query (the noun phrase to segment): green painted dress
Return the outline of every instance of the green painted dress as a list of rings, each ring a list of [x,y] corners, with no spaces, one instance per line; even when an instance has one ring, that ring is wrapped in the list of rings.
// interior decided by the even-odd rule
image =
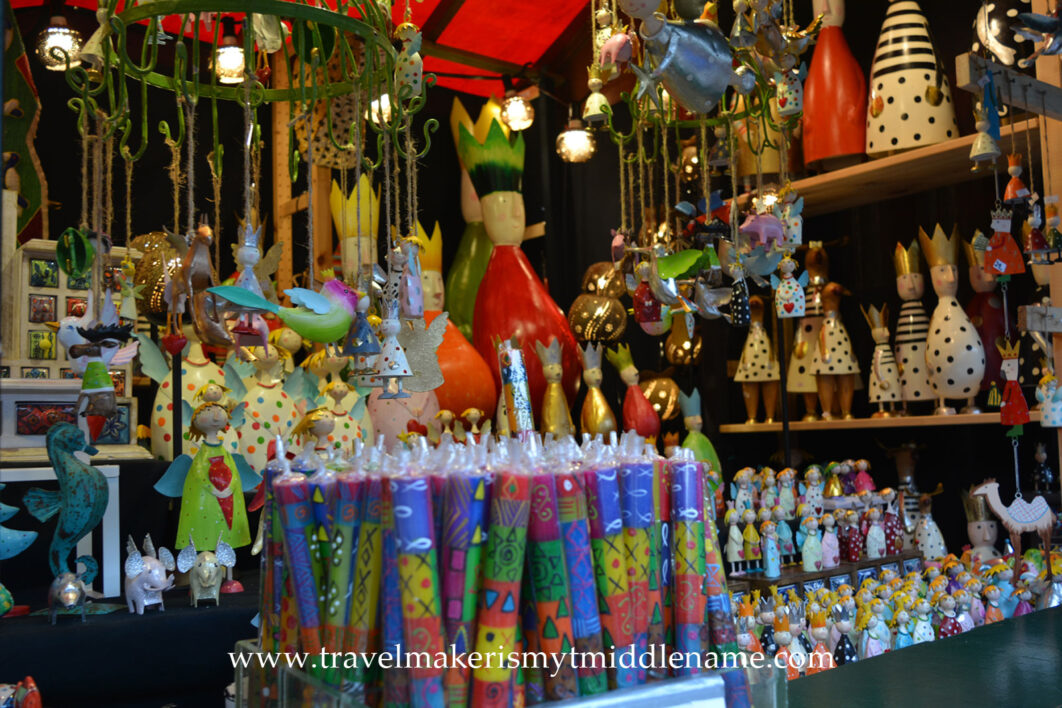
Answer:
[[[190,533],[197,550],[214,550],[219,537],[235,549],[251,544],[249,527],[239,471],[231,455],[222,444],[212,444],[204,440],[197,451],[185,478],[176,547],[180,548],[187,545]],[[214,493],[232,493],[220,500]]]

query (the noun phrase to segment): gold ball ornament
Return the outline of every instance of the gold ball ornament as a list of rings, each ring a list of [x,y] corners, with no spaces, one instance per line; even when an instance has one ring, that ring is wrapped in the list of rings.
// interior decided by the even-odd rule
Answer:
[[[661,376],[656,378],[643,379],[639,385],[647,399],[653,406],[662,421],[667,421],[677,418],[680,412],[679,401],[680,388],[674,380],[666,376]],[[640,375],[645,376],[647,372],[642,371]]]
[[[694,365],[700,362],[703,351],[703,339],[695,324],[692,334],[687,330],[686,316],[677,316],[672,319],[671,330],[665,342],[665,356],[670,364],[678,366],[685,366]]]

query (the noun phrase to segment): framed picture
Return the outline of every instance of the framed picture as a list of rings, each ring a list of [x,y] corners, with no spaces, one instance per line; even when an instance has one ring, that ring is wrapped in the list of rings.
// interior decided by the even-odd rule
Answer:
[[[21,371],[21,377],[29,379],[50,379],[50,371],[48,367],[44,367],[24,366]]]
[[[59,379],[77,379],[81,378],[81,374],[71,368],[65,367],[60,369],[59,374]]]
[[[76,424],[75,403],[60,403],[16,402],[15,406],[16,418],[16,434],[32,436],[39,435],[45,435],[54,424],[61,422]]]
[[[51,360],[56,359],[56,349],[57,345],[55,332],[47,331],[31,331],[29,334],[29,351],[28,358],[32,359]]]
[[[842,575],[837,575],[829,578],[829,583],[831,592],[837,592],[840,587],[845,584],[849,584],[851,580],[850,576],[846,574]]]
[[[819,578],[817,579],[805,581],[803,587],[804,593],[816,591],[825,586],[825,578]]]
[[[68,289],[73,290],[89,290],[91,286],[91,276],[87,274],[86,275],[78,278],[68,277],[67,284]]]
[[[921,560],[917,558],[904,559],[903,564],[904,574],[915,572],[921,572]]]
[[[126,397],[126,371],[121,369],[117,370],[110,370],[109,373],[111,376],[113,383],[116,397]]]
[[[29,310],[28,321],[34,323],[43,323],[56,321],[56,296],[52,295],[47,295],[29,294]]]
[[[890,563],[880,565],[880,571],[890,570],[899,575],[899,564],[895,562]]]
[[[876,568],[859,568],[857,572],[856,584],[857,588],[862,585],[865,579],[870,578],[876,578],[878,569]]]
[[[10,366],[0,366],[0,378],[10,378]]]
[[[51,259],[30,259],[30,276],[29,283],[31,287],[44,288],[58,288],[58,274],[59,272],[56,260]]]
[[[103,428],[95,444],[128,444],[130,441],[130,404],[117,404],[117,416],[107,419],[104,423]]]
[[[76,296],[67,296],[66,301],[66,316],[79,317],[83,316],[87,310],[87,298]]]
[[[781,596],[786,597],[790,590],[796,591],[798,589],[796,584],[787,584],[778,588],[778,591]]]

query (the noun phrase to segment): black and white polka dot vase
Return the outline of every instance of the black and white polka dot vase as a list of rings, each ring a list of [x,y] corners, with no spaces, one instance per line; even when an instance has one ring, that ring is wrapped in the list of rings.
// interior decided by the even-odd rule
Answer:
[[[867,113],[866,151],[869,156],[882,156],[892,152],[934,144],[959,136],[949,83],[932,45],[928,22],[915,0],[893,0],[889,5],[876,48],[871,70],[870,89]]]

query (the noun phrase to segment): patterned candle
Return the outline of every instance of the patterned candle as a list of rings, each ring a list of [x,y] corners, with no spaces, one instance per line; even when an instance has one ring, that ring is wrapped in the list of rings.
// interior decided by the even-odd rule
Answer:
[[[530,504],[530,477],[504,470],[495,476],[490,509],[490,527],[482,572],[476,645],[484,664],[474,670],[472,702],[478,708],[509,707],[512,698],[514,672],[507,662],[516,648],[516,634]]]
[[[368,477],[363,483],[363,497],[357,545],[345,644],[345,650],[349,652],[365,652],[376,651],[379,645],[380,627],[378,620],[379,601],[382,576],[383,545],[382,540],[382,480],[378,477]],[[358,665],[352,673],[352,680],[356,685],[367,687],[367,667]]]
[[[561,472],[556,479],[558,508],[571,596],[572,624],[576,650],[584,656],[601,654],[603,648],[601,634],[601,622],[598,609],[593,560],[590,541],[584,473]],[[577,669],[580,695],[587,696],[607,691],[607,677],[603,666],[598,666],[592,662],[583,661]]]
[[[475,629],[476,606],[479,588],[479,574],[485,529],[485,516],[489,495],[489,476],[460,471],[445,480],[442,510],[441,560],[443,613],[447,639],[455,655],[460,656],[470,651]],[[471,672],[469,668],[457,665],[447,668],[444,681],[448,707],[467,706]]]
[[[328,652],[344,652],[346,641],[345,635],[350,605],[350,593],[354,569],[354,561],[360,516],[362,477],[352,474],[340,474],[335,477],[335,502],[325,595],[323,644]],[[330,672],[329,679],[333,683],[336,674]]]
[[[603,631],[603,645],[617,655],[633,652],[633,615],[630,595],[623,536],[618,469],[612,465],[604,468],[586,471],[585,475],[588,509],[588,519],[600,615]],[[625,688],[637,684],[636,669],[620,666],[617,657],[616,668],[608,671],[610,689]]]
[[[511,342],[507,340],[498,343],[497,348],[503,394],[511,433],[518,437],[534,431],[534,422],[527,371],[522,350]]]
[[[701,632],[704,618],[705,598],[703,591],[705,572],[704,526],[704,501],[702,464],[693,460],[674,460],[670,462],[672,510],[672,536],[674,567],[674,629],[676,650],[687,656],[702,653]],[[677,670],[678,675],[689,675],[699,672],[695,666],[685,665]]]
[[[406,651],[424,653],[433,658],[444,652],[445,640],[439,598],[439,578],[434,531],[434,518],[430,482],[427,478],[403,476],[390,480],[398,554],[398,566],[401,589],[402,616]],[[433,660],[422,666],[420,662],[409,669],[411,702],[414,708],[440,708],[444,705],[443,668]]]
[[[577,679],[570,652],[574,646],[571,601],[558,508],[555,478],[552,472],[541,472],[533,476],[531,484],[531,510],[528,530],[529,550],[529,567],[538,622],[540,647],[552,661],[559,662],[554,670],[545,673],[544,680],[548,701],[578,697]]]
[[[320,616],[317,587],[315,579],[320,573],[315,570],[311,545],[314,541],[313,511],[310,501],[310,486],[305,474],[283,474],[274,484],[275,495],[281,511],[281,519],[284,532],[285,559],[292,576],[300,626],[300,643],[302,651],[311,654],[321,652]]]
[[[653,465],[651,461],[623,462],[620,468],[621,503],[623,526],[623,537],[633,614],[633,635],[636,653],[638,683],[645,683],[648,673],[639,665],[647,663],[640,657],[648,652],[651,615],[654,609],[652,602],[659,599],[659,586],[651,598],[651,587],[657,575],[654,565],[654,539],[652,533],[654,514],[654,486]]]
[[[382,507],[383,585],[380,597],[380,607],[382,631],[382,652],[390,654],[393,665],[383,669],[383,708],[406,708],[412,706],[410,691],[410,676],[404,661],[404,632],[402,612],[401,582],[399,569],[398,544],[396,534],[392,492],[389,480],[384,480],[382,487]]]

